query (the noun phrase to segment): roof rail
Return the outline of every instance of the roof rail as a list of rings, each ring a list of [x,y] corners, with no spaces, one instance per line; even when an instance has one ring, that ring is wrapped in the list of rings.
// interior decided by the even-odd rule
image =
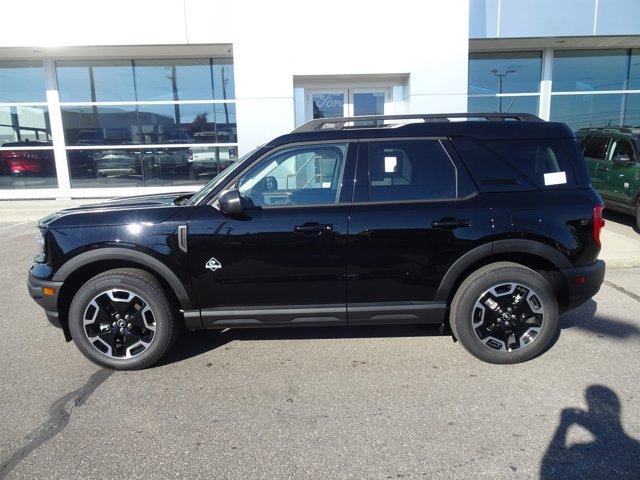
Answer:
[[[579,131],[612,131],[626,133],[634,133],[634,130],[637,131],[640,129],[639,127],[619,126],[610,126],[606,127],[584,127],[579,129]]]
[[[526,113],[444,113],[440,114],[411,114],[389,115],[379,115],[348,117],[318,118],[307,122],[292,131],[292,133],[310,132],[324,130],[344,130],[346,123],[363,122],[383,122],[389,120],[421,119],[425,122],[447,122],[454,118],[479,119],[483,119],[487,121],[503,121],[507,120],[540,122],[544,120],[534,115]],[[364,126],[360,128],[376,128],[371,126]],[[388,127],[393,124],[385,124],[380,126]]]

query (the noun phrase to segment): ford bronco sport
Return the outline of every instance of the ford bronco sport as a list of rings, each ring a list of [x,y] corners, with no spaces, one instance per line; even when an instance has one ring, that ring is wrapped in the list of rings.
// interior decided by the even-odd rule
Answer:
[[[634,216],[637,231],[640,231],[640,129],[625,127],[604,127],[602,128],[587,128],[579,130],[576,134],[582,152],[585,157],[593,186],[601,195],[608,210],[609,209]]]
[[[444,114],[316,119],[242,157],[194,194],[150,195],[73,208],[50,215],[39,222],[40,248],[27,279],[30,294],[44,309],[49,320],[93,362],[116,369],[146,368],[159,360],[174,343],[182,326],[190,330],[248,327],[433,323],[446,327],[471,354],[489,363],[523,362],[543,352],[557,332],[559,315],[585,302],[599,290],[604,276],[605,264],[598,259],[603,204],[592,184],[573,132],[565,124],[546,122],[527,114]]]

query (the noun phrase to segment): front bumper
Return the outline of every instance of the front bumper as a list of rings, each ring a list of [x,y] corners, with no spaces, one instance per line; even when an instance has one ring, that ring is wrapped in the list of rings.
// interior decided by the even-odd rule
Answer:
[[[59,328],[62,328],[58,312],[58,297],[62,282],[49,281],[43,280],[30,273],[27,282],[28,290],[30,295],[45,311],[47,318],[51,324]],[[43,294],[43,288],[47,287],[55,289],[55,294],[48,296]]]
[[[591,298],[599,291],[604,280],[606,266],[604,261],[598,260],[594,263],[586,266],[567,269],[562,270],[566,283],[568,291],[566,310],[571,310],[581,305]]]

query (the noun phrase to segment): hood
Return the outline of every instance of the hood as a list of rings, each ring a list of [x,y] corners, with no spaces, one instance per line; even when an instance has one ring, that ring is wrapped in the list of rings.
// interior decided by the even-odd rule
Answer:
[[[165,193],[116,198],[96,203],[81,205],[61,210],[51,214],[39,220],[38,224],[41,226],[51,225],[52,222],[63,217],[78,217],[78,214],[97,214],[109,212],[115,212],[129,211],[134,212],[138,209],[142,209],[152,207],[169,207],[180,204],[177,200],[189,199],[194,193],[192,192],[174,192],[172,193]]]
[[[188,198],[193,195],[193,192],[174,192],[172,193],[165,193],[145,195],[115,198],[93,204],[89,204],[81,205],[62,210],[57,213],[70,213],[80,211],[92,210],[110,208],[116,208],[120,209],[125,208],[136,208],[152,206],[168,206],[176,203],[175,201],[178,199]]]

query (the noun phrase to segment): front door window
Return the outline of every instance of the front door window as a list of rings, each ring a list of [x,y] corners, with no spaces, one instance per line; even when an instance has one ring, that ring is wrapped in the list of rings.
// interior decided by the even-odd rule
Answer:
[[[270,155],[262,160],[239,179],[237,185],[241,195],[252,206],[261,207],[313,205],[337,203],[339,192],[340,177],[346,156],[347,144],[324,144],[289,148]]]

